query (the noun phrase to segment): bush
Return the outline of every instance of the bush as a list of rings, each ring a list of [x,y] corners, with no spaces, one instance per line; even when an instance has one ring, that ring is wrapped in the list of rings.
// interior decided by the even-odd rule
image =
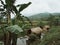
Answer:
[[[60,43],[60,28],[58,27],[54,28],[52,28],[49,33],[45,35],[43,39],[40,43],[39,45],[53,45],[51,44],[56,45],[60,45],[59,41]]]

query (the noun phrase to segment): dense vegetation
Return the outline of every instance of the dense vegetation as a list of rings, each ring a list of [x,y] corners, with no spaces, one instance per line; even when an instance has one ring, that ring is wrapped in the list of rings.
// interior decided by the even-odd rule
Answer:
[[[52,27],[50,30],[50,32],[45,35],[44,38],[39,45],[60,45],[60,26],[56,27]]]
[[[37,14],[33,16],[30,16],[30,17],[26,17],[21,14],[20,12],[22,11],[26,8],[31,4],[31,2],[29,2],[27,4],[18,4],[18,5],[14,5],[16,0],[5,0],[5,4],[4,1],[0,0],[1,3],[1,5],[0,5],[1,7],[0,7],[0,41],[4,41],[4,45],[11,45],[11,39],[13,40],[12,45],[16,45],[17,37],[20,37],[22,34],[23,36],[26,34],[25,31],[26,29],[29,29],[34,26],[35,27],[35,26],[40,26],[40,25],[42,26],[46,24],[48,24],[53,28],[50,29],[50,32],[48,33],[44,36],[43,40],[39,43],[39,45],[52,45],[53,44],[53,45],[60,45],[59,41],[60,42],[60,13],[40,13],[40,14]],[[15,17],[13,19],[11,19],[11,13],[15,15]],[[19,31],[22,29],[23,30],[23,33],[20,35]],[[19,35],[16,34],[17,31],[19,33]],[[19,7],[19,9],[16,8]],[[18,25],[16,26],[16,25]],[[6,28],[8,28],[6,29]],[[20,29],[20,28],[22,28]],[[13,32],[15,32],[13,33]],[[11,37],[13,37],[11,38]],[[2,7],[2,8],[1,8]],[[15,31],[14,30],[15,30]],[[11,35],[12,34],[12,35]]]
[[[4,45],[11,45],[16,45],[18,36],[18,32],[22,33],[21,32],[21,30],[22,30],[24,31],[24,27],[21,27],[26,24],[25,19],[29,22],[30,25],[32,25],[31,21],[26,17],[21,14],[20,12],[24,10],[26,8],[32,3],[30,2],[29,2],[26,4],[21,4],[15,5],[15,1],[17,0],[5,0],[5,4],[3,0],[0,0],[1,4],[0,7],[1,5],[0,10],[0,28],[1,32],[0,35],[1,33],[0,38],[4,43]],[[15,15],[15,16],[12,20],[11,18],[11,13]],[[11,44],[11,40],[12,40],[12,44]],[[16,8],[19,7],[19,9]],[[23,23],[20,23],[21,22]],[[28,25],[28,24],[27,23],[27,25]],[[10,30],[9,31],[9,29],[10,29]],[[23,32],[23,34],[24,34],[24,33]],[[3,34],[3,35],[2,36],[2,34]],[[22,28],[22,29],[21,29],[21,28]]]

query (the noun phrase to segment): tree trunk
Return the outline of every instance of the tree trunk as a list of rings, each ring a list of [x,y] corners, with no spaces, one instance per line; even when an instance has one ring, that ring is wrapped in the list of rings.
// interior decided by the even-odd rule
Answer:
[[[8,32],[9,33],[7,39],[8,39],[7,42],[8,40],[7,45],[11,45],[11,34],[12,33]]]
[[[4,33],[4,45],[6,45],[6,33]]]
[[[12,40],[12,45],[16,45],[17,43],[17,34],[11,34],[13,35]]]

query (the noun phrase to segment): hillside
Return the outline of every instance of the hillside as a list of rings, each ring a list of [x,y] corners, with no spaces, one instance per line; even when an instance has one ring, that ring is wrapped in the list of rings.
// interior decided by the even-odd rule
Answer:
[[[48,13],[38,13],[40,14],[36,14],[29,17],[29,19],[34,20],[46,19],[51,15],[58,16],[60,16],[60,13],[50,13],[52,14]]]

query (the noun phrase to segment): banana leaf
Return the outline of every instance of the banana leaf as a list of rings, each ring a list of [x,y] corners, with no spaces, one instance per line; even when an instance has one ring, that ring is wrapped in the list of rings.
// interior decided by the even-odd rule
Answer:
[[[6,27],[6,31],[8,31],[15,34],[21,34],[19,33],[23,32],[22,28],[17,25],[13,25],[13,26]]]

